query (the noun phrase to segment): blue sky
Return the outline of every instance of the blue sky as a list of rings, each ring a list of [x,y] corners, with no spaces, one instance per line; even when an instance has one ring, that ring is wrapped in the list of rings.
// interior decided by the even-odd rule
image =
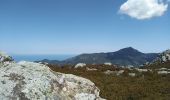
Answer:
[[[128,0],[0,0],[0,50],[5,51],[9,53],[20,54],[77,54],[81,53],[104,52],[109,52],[117,50],[122,48],[131,46],[135,48],[144,52],[160,52],[166,49],[170,48],[170,10],[168,6],[167,10],[160,16],[159,16],[141,20],[126,14],[119,14],[120,6]]]

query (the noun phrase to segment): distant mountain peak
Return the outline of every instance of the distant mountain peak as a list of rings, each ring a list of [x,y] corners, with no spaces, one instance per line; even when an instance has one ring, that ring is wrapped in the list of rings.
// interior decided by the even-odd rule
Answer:
[[[144,54],[138,50],[133,48],[134,47],[126,47],[128,48],[124,48],[117,51],[116,53],[121,54],[134,54],[132,55],[136,54],[139,55],[140,54]]]
[[[120,52],[120,50],[133,51],[138,51],[138,50],[132,47],[127,47],[119,50]]]
[[[125,47],[127,48],[123,48],[126,49],[135,49],[132,47]]]

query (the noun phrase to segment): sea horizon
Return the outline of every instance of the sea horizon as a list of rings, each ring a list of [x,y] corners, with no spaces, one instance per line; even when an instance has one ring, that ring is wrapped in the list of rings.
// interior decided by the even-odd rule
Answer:
[[[27,61],[40,61],[45,59],[52,60],[56,60],[60,61],[73,57],[77,55],[75,54],[11,54],[12,58],[16,61],[19,62],[20,61],[24,61],[22,60]]]

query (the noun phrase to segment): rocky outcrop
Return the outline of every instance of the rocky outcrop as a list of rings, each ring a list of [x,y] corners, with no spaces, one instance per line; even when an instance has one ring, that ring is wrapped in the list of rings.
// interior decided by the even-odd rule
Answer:
[[[161,53],[160,57],[161,55],[161,59],[160,60],[164,62],[170,61],[170,50],[168,50],[164,51],[163,53]]]
[[[161,62],[162,63],[170,61],[170,49],[165,51],[161,53],[160,53],[159,57],[158,57],[150,64],[157,62]]]
[[[43,64],[31,62],[22,61],[18,63],[12,62],[8,62],[10,61],[4,59],[11,58],[10,56],[5,56],[1,54],[0,56],[1,58],[1,63],[7,63],[5,64],[1,64],[0,67],[0,100],[101,100],[100,96],[99,95],[100,90],[96,87],[94,83],[87,79],[73,75],[69,74],[65,74],[56,72],[53,72],[50,68]]]
[[[0,51],[0,63],[6,62],[9,61],[13,61],[12,57],[11,57],[5,53]]]

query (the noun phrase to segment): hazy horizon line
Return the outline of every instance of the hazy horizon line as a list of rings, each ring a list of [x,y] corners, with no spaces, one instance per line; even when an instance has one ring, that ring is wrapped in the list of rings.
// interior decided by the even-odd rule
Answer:
[[[99,53],[106,53],[119,51],[120,50],[125,48],[121,48],[121,49],[114,50],[110,51],[112,50],[108,51],[104,51],[92,52],[86,52],[72,53],[10,53],[10,52],[7,54],[14,55],[22,55],[20,56],[25,55],[45,55],[43,56],[48,55],[67,55],[65,56],[70,55],[75,55],[86,54]],[[144,51],[134,48],[135,49],[139,51],[139,52],[146,53],[160,53],[166,50],[168,49],[166,49],[162,51],[158,51],[148,52]],[[127,48],[129,47],[124,47]],[[132,46],[132,48],[133,48],[133,47]]]

